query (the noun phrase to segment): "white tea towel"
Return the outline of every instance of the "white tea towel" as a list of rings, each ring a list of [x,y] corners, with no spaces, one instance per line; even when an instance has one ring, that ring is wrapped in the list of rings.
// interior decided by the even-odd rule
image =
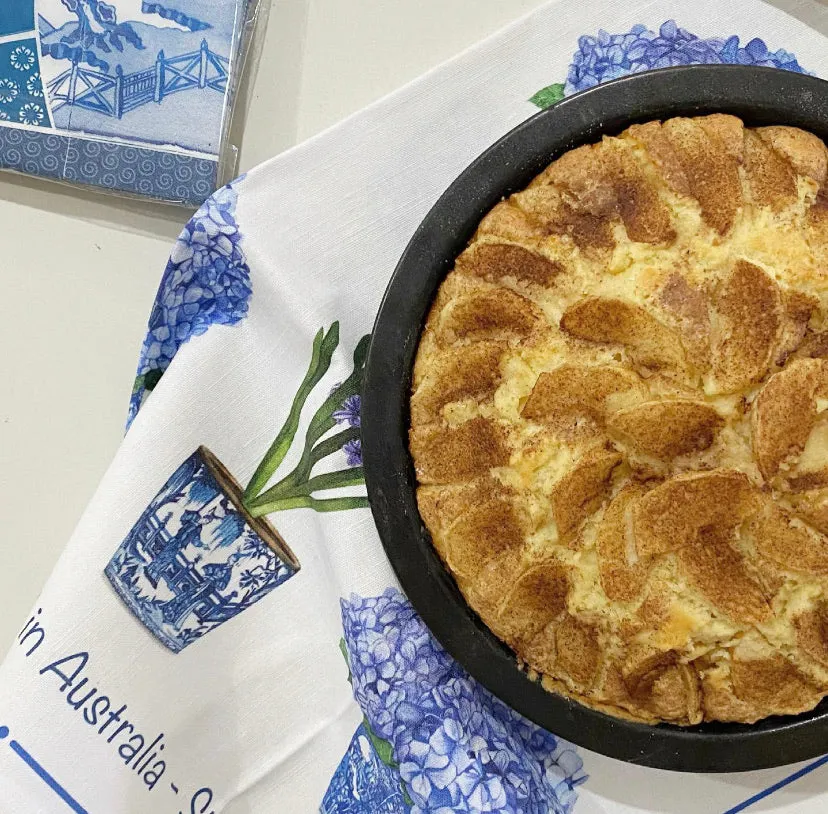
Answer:
[[[224,188],[189,223],[174,248],[153,309],[131,404],[132,428],[0,670],[0,809],[4,812],[138,812],[388,814],[436,812],[582,813],[782,811],[815,814],[828,808],[828,767],[819,763],[738,775],[680,775],[622,764],[569,744],[523,720],[476,684],[440,648],[399,590],[366,507],[359,446],[359,394],[366,339],[389,276],[418,223],[448,184],[485,148],[540,107],[585,87],[632,71],[701,61],[753,63],[828,76],[828,43],[820,35],[761,2],[553,1],[423,78]]]

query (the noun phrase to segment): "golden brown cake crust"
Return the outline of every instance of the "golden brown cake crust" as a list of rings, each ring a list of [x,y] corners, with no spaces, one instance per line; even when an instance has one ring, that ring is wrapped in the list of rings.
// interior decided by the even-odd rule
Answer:
[[[769,715],[802,713],[828,693],[828,149],[812,134],[790,127],[745,128],[736,117],[717,114],[635,125],[620,135],[564,153],[529,185],[488,212],[438,292],[420,342],[412,383],[410,449],[417,469],[419,511],[440,554],[470,605],[543,686],[618,717],[691,726],[704,720],[754,722]]]

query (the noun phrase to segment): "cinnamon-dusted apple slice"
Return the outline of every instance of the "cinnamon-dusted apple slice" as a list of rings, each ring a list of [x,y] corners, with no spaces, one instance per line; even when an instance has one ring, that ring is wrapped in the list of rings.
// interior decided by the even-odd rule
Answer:
[[[666,183],[669,189],[684,196],[692,196],[689,178],[685,172],[682,163],[667,134],[661,123],[657,121],[652,121],[643,124],[633,125],[625,131],[624,137],[632,140],[645,150]]]
[[[798,174],[812,179],[820,186],[825,183],[828,172],[828,150],[823,142],[816,136],[798,128],[783,126],[771,126],[759,128],[755,131],[778,152],[788,160]]]
[[[450,569],[462,578],[473,580],[488,562],[518,552],[523,548],[526,535],[530,527],[530,520],[517,501],[506,495],[500,495],[471,509],[460,517],[445,535],[445,557]]]
[[[523,573],[514,583],[506,595],[497,618],[497,625],[506,641],[510,643],[528,643],[551,622],[561,616],[566,609],[566,602],[569,591],[569,581],[568,568],[558,560],[550,559],[532,567]]]
[[[724,420],[711,405],[688,399],[668,400],[646,402],[617,412],[609,417],[607,424],[610,431],[629,441],[634,450],[668,461],[678,456],[704,451],[711,446],[717,434],[724,424]]]
[[[456,483],[423,485],[418,487],[416,494],[419,512],[427,528],[432,532],[435,542],[439,546],[439,541],[456,521],[464,514],[473,508],[494,499],[511,499],[515,497],[515,492],[487,473],[478,479]]]
[[[671,271],[657,291],[654,300],[659,309],[664,311],[668,319],[677,326],[690,361],[698,370],[707,370],[710,365],[710,301],[708,292],[695,285],[691,284],[686,275],[678,271]]]
[[[519,207],[513,199],[500,201],[484,218],[478,228],[477,237],[489,236],[510,241],[533,243],[544,238],[547,233],[546,229],[534,218]]]
[[[822,186],[813,202],[808,209],[806,216],[808,242],[814,257],[816,269],[823,269],[828,268],[828,182]]]
[[[781,367],[785,364],[788,358],[802,348],[808,335],[808,326],[812,316],[819,308],[819,299],[815,296],[794,290],[783,291],[783,314],[782,331],[776,356],[775,363]],[[821,354],[804,354],[818,356]]]
[[[828,488],[823,487],[799,493],[789,494],[787,498],[795,513],[805,522],[821,533],[828,534]]]
[[[620,218],[631,241],[662,245],[672,242],[676,237],[670,211],[659,195],[658,189],[644,171],[625,142],[620,139],[606,138],[597,144],[580,147],[565,154],[551,165],[542,176],[547,183],[554,184],[576,211],[607,219]]]
[[[602,448],[589,451],[577,461],[570,471],[565,474],[553,487],[549,496],[560,539],[565,539],[580,527],[582,522],[597,509],[607,494],[613,470],[623,461],[622,455],[615,450]]]
[[[665,325],[642,307],[619,299],[600,297],[588,297],[570,306],[561,317],[560,330],[573,336],[596,343],[625,345],[633,357],[639,364],[649,367],[683,369],[686,363],[684,350],[678,333]]]
[[[585,257],[607,258],[616,243],[613,227],[621,221],[610,197],[601,200],[583,201],[565,194],[557,185],[535,185],[515,195],[511,198],[524,214],[527,222],[534,225],[545,236],[554,235],[565,238],[561,243],[568,248],[576,246]]]
[[[648,492],[648,487],[642,484],[631,482],[622,489],[608,505],[598,526],[596,538],[601,586],[609,599],[615,601],[630,601],[639,597],[646,581],[649,564],[646,559],[640,558],[636,551],[631,522],[633,501]]]
[[[564,364],[540,375],[521,412],[523,419],[545,424],[557,430],[569,429],[576,421],[587,419],[599,427],[603,427],[608,413],[623,406],[640,397],[644,392],[643,382],[635,373],[619,366],[598,365],[594,366]]]
[[[744,170],[748,188],[752,202],[757,205],[770,207],[775,211],[780,211],[796,202],[798,195],[796,177],[793,167],[782,154],[773,149],[770,143],[753,131],[747,130],[744,134],[745,157]]]
[[[725,720],[752,723],[771,714],[796,714],[813,708],[823,695],[812,681],[783,656],[779,654],[761,658],[748,658],[739,654],[738,647],[730,659],[721,661],[717,666],[702,671],[703,706],[706,720]]]
[[[757,718],[770,714],[795,714],[814,708],[823,695],[811,680],[781,654],[777,654],[769,658],[760,659],[734,658],[731,664],[731,676],[734,694],[757,712]]]
[[[828,537],[810,528],[794,515],[770,499],[765,499],[759,512],[750,520],[749,531],[760,555],[786,568],[792,569],[814,574],[828,574]]]
[[[560,671],[581,689],[589,689],[593,684],[598,674],[602,656],[597,626],[568,615],[555,629],[555,641],[557,654],[556,665]]]
[[[708,389],[718,393],[730,393],[739,391],[760,380],[766,373],[776,354],[782,321],[782,296],[778,286],[760,267],[740,259],[718,285],[714,298],[711,351],[713,362],[712,379]]]
[[[828,669],[828,602],[824,598],[812,609],[799,615],[793,620],[797,633],[797,640],[800,648],[823,667]]]
[[[718,526],[702,528],[694,542],[678,550],[677,555],[680,565],[691,582],[714,607],[735,621],[750,625],[763,621],[771,615],[771,608],[761,584],[747,568],[744,557],[732,547],[730,539],[734,530],[725,523]]]
[[[692,666],[681,662],[679,655],[675,650],[648,652],[638,647],[629,654],[621,669],[621,676],[632,705],[662,719],[686,725],[699,723],[702,718],[700,703],[701,699],[698,675]]]
[[[518,244],[485,242],[480,242],[471,247],[458,257],[456,268],[461,274],[473,276],[495,283],[513,281],[519,284],[550,287],[564,268],[559,263],[551,260]]]
[[[783,467],[789,470],[803,451],[819,415],[818,398],[828,397],[828,360],[818,359],[798,359],[789,363],[785,369],[771,376],[753,404],[751,417],[753,450],[761,473],[767,479],[777,476]]]
[[[703,221],[719,233],[723,235],[730,230],[742,202],[742,192],[738,158],[734,155],[732,146],[722,132],[717,133],[715,124],[709,124],[705,129],[699,119],[676,118],[663,122],[663,130],[686,180],[688,191],[699,203]]]
[[[444,484],[464,481],[487,475],[492,468],[506,465],[510,455],[506,432],[499,424],[484,418],[475,418],[454,427],[446,426],[430,426],[412,430],[410,434],[410,446],[420,484]]]
[[[755,503],[755,492],[746,474],[733,470],[722,469],[705,472],[694,472],[676,476],[651,490],[633,504],[632,523],[638,557],[646,557],[671,551],[699,543],[701,532],[713,529],[721,534],[734,530],[748,515]]]
[[[467,399],[482,401],[492,398],[501,381],[500,360],[507,347],[503,342],[488,341],[474,343],[463,347],[446,349],[433,356],[428,369],[411,398],[412,424],[419,425],[437,420],[443,407],[452,402]]]
[[[455,297],[442,312],[435,328],[438,338],[448,343],[452,343],[458,340],[504,340],[525,338],[545,323],[543,312],[530,300],[505,288],[487,288],[468,286],[466,292]]]

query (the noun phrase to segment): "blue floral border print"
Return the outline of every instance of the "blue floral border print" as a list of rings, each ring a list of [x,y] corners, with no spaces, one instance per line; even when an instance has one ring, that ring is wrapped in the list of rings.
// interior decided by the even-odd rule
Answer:
[[[221,189],[208,199],[182,231],[168,261],[149,320],[148,332],[142,345],[136,378],[130,402],[127,427],[131,424],[149,393],[155,387],[180,347],[192,337],[203,334],[213,324],[235,325],[247,315],[249,299],[252,293],[249,268],[241,243],[242,237],[236,218],[238,195],[237,186],[244,180],[244,175]]]
[[[38,48],[36,40],[32,39],[16,39],[0,44],[0,123],[11,122],[36,127],[49,126],[50,122],[48,113],[44,100],[44,92],[39,67]]]
[[[656,32],[641,24],[633,26],[627,33],[611,34],[601,29],[596,35],[582,35],[578,41],[578,49],[573,55],[565,83],[556,83],[538,91],[529,101],[544,109],[565,97],[605,82],[633,73],[675,66],[697,64],[737,64],[779,68],[799,73],[808,73],[798,62],[794,55],[783,49],[772,51],[761,38],[752,38],[743,45],[738,35],[702,38],[679,26],[675,20],[671,19],[664,22]]]
[[[570,814],[577,799],[577,787],[587,780],[577,749],[531,723],[490,694],[462,670],[437,643],[405,597],[393,587],[378,597],[352,596],[341,601],[344,636],[343,647],[350,669],[354,694],[365,716],[331,781],[320,808],[321,814],[418,814],[452,812],[498,812],[502,814]]]

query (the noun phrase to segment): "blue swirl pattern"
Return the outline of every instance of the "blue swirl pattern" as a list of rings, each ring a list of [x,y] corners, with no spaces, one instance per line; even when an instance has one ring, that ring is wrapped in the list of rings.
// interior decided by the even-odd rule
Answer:
[[[0,127],[0,168],[80,184],[97,186],[115,191],[196,206],[207,197],[215,187],[217,172],[217,161],[92,139],[81,139],[45,132]]]

